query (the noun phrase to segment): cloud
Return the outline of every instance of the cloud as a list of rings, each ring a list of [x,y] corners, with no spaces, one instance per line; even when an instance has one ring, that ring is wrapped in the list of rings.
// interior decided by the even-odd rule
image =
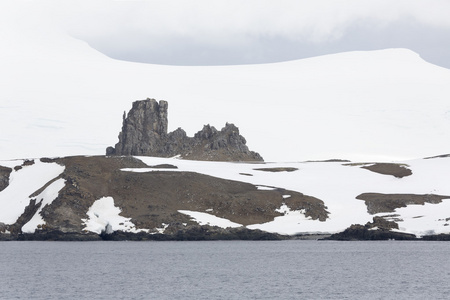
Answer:
[[[425,25],[442,26],[450,27],[450,20],[447,15],[450,10],[450,1],[378,0],[312,0],[248,0],[244,1],[238,0],[214,1],[206,0],[138,1],[117,1],[95,0],[93,1],[83,1],[81,6],[77,0],[74,5],[66,6],[66,15],[71,22],[71,29],[81,34],[107,34],[132,31],[143,32],[157,37],[166,35],[185,36],[200,39],[208,38],[220,43],[219,36],[240,35],[275,35],[296,40],[303,39],[319,42],[341,36],[343,31],[352,23],[363,20],[382,26],[406,17],[412,18]],[[76,15],[85,18],[80,21]]]
[[[193,0],[149,1],[78,0],[74,1],[46,1],[45,8],[54,20],[60,24],[72,35],[88,42],[95,48],[110,56],[121,59],[158,63],[187,64],[216,64],[269,62],[329,53],[339,49],[350,49],[365,50],[370,43],[372,48],[389,47],[393,45],[421,49],[423,56],[427,56],[423,46],[419,47],[424,29],[426,29],[430,46],[427,50],[444,55],[443,47],[448,50],[445,40],[450,30],[450,1],[444,0],[423,1],[419,0],[279,0]],[[414,35],[419,35],[414,42],[410,40]],[[410,42],[398,43],[406,39]]]

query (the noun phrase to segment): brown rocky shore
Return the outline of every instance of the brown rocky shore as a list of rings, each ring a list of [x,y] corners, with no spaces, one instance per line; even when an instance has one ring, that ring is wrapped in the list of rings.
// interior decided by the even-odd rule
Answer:
[[[0,241],[99,241],[103,240],[108,241],[202,241],[225,240],[273,240],[273,241],[290,239],[291,237],[274,233],[270,233],[259,230],[251,230],[244,227],[238,228],[228,228],[224,229],[216,226],[201,225],[194,225],[178,229],[172,233],[154,233],[152,234],[143,232],[135,233],[120,231],[115,231],[109,234],[104,233],[98,234],[91,232],[65,232],[58,230],[47,230],[49,229],[40,230],[34,233],[0,234]]]

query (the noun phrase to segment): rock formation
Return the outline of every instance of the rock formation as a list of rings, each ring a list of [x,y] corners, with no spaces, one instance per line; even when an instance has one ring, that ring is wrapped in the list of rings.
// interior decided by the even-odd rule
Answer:
[[[197,160],[220,161],[263,161],[262,157],[257,153],[249,150],[246,144],[246,139],[239,134],[239,130],[235,125],[227,123],[223,129],[219,131],[212,126],[206,125],[192,137],[188,137],[183,129],[179,128],[173,132],[167,133],[168,121],[168,103],[165,101],[157,101],[153,99],[145,99],[147,100],[135,101],[127,116],[124,113],[122,130],[119,135],[119,142],[113,147],[108,147],[106,151],[106,155],[130,155],[145,156],[172,157],[178,155],[186,159]]]
[[[13,169],[1,166],[0,167],[0,191],[4,190],[9,184],[9,177],[12,170]]]
[[[149,240],[253,239],[278,239],[286,237],[257,230],[250,230],[243,226],[268,222],[284,214],[276,210],[286,202],[284,195],[289,195],[289,207],[293,210],[302,210],[307,218],[324,222],[328,217],[328,212],[323,200],[294,191],[281,188],[261,189],[250,183],[224,179],[193,172],[173,171],[177,166],[166,164],[150,166],[135,157],[125,156],[74,156],[62,158],[41,159],[41,162],[63,165],[65,170],[30,196],[23,212],[14,223],[5,224],[0,222],[0,241],[29,239],[46,240],[94,240],[98,239]],[[148,229],[148,233],[123,230],[109,234],[108,221],[104,221],[104,229],[101,233],[87,232],[85,221],[91,217],[87,213],[94,202],[104,197],[111,197],[114,201],[114,206],[120,209],[120,214],[130,219],[137,229]],[[179,210],[207,212],[212,215],[244,225],[236,228],[222,228],[199,224],[189,216]],[[55,179],[64,179],[65,184],[51,203],[43,204],[43,199],[39,196]],[[44,223],[37,226],[34,233],[22,232],[23,228],[37,213]],[[170,170],[150,172],[130,172],[121,170],[128,168],[148,168],[168,169]],[[95,217],[104,218],[102,209]],[[105,209],[106,219],[109,213]],[[21,169],[17,172],[25,172]]]

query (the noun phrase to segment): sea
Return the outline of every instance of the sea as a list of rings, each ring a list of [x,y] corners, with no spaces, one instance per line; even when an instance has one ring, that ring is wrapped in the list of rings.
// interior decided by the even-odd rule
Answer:
[[[249,299],[450,299],[450,242],[398,241],[354,241],[350,242],[303,240],[283,241],[231,241],[177,242],[115,242],[109,241],[87,242],[40,242],[36,241],[10,242],[0,242],[0,299]]]

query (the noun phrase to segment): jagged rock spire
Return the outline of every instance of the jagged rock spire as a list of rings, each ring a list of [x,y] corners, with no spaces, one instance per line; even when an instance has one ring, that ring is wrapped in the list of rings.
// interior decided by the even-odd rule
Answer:
[[[235,125],[227,123],[225,127],[219,131],[209,124],[204,126],[202,130],[196,133],[194,137],[188,137],[183,129],[179,128],[171,133],[167,133],[168,121],[168,104],[165,100],[158,103],[155,99],[147,99],[133,102],[132,108],[126,116],[124,115],[122,130],[119,134],[119,142],[114,147],[108,147],[106,151],[106,155],[136,155],[166,157],[170,157],[178,155],[186,159],[201,160],[234,161],[263,161],[262,157],[257,153],[249,150],[246,144],[246,139],[239,134],[239,130]]]

